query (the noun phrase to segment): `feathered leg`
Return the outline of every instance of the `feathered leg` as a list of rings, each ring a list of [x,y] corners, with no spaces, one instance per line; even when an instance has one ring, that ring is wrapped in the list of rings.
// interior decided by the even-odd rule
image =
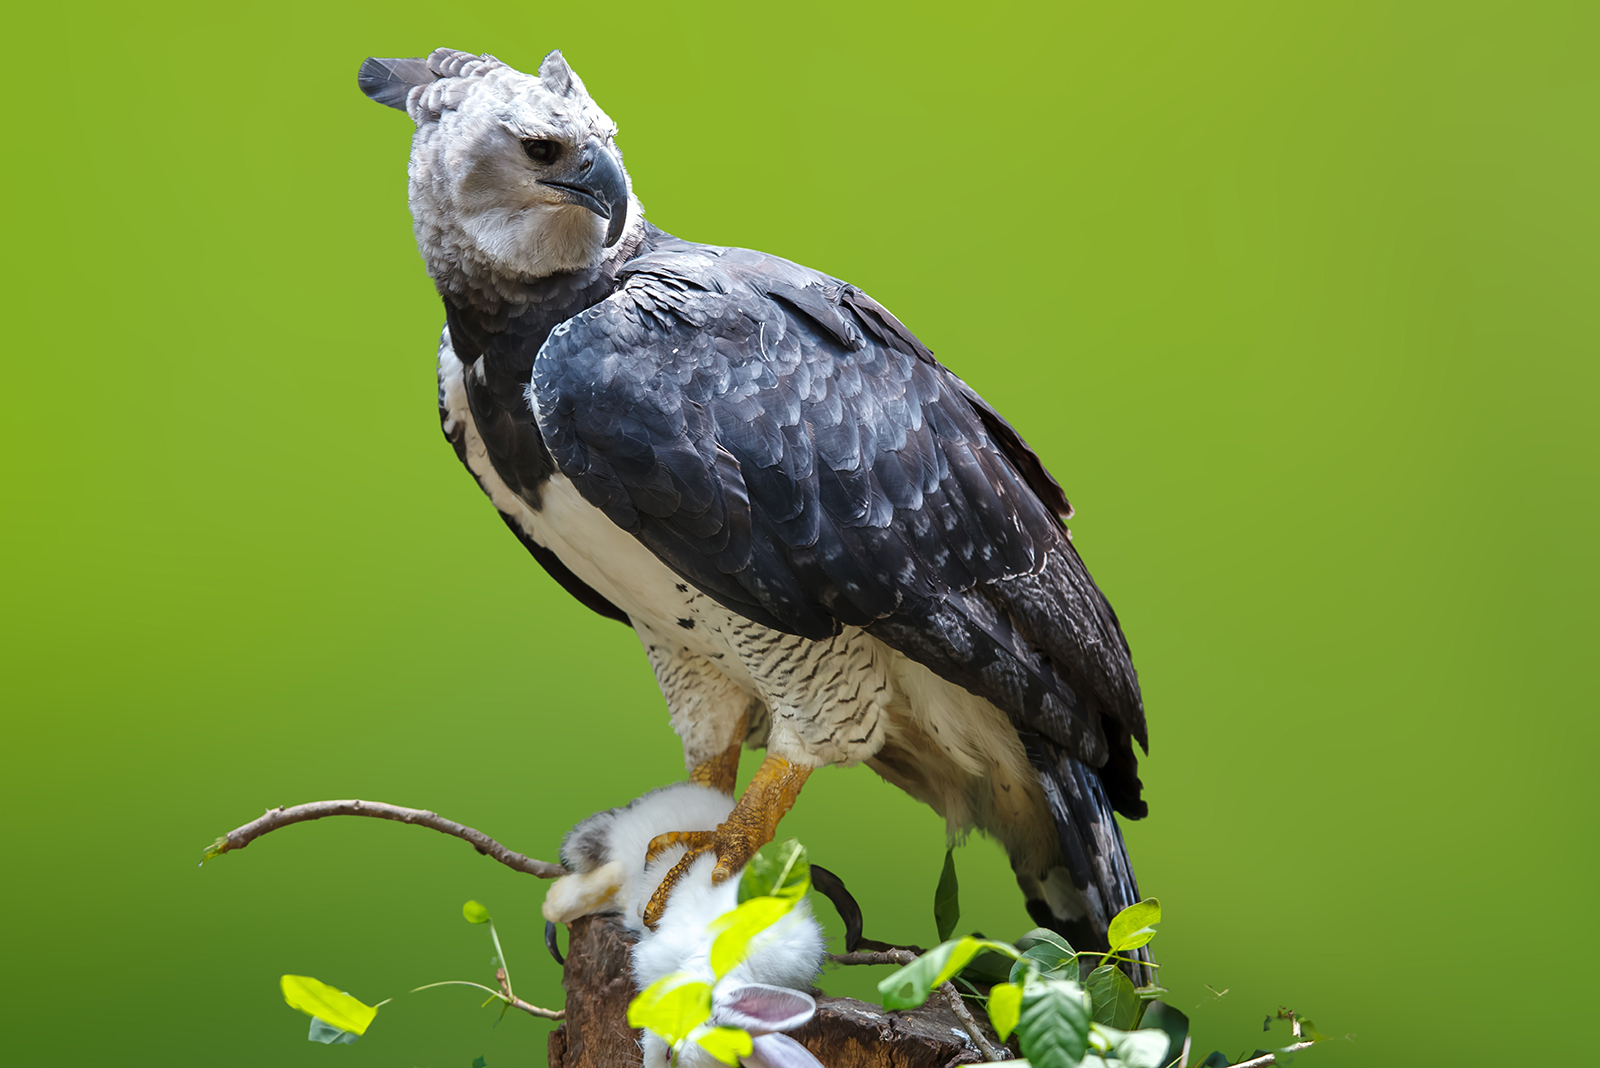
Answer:
[[[690,772],[690,781],[700,785],[710,786],[729,796],[733,796],[741,752],[748,727],[748,712],[740,716],[733,743],[724,751],[693,766]],[[712,832],[700,830],[687,830],[664,833],[651,840],[647,861],[674,845],[684,844],[690,847],[703,846]]]
[[[690,780],[698,784],[712,786],[731,797],[734,791],[742,747],[748,731],[749,715],[747,710],[739,715],[732,744],[722,752],[696,765],[690,772]]]

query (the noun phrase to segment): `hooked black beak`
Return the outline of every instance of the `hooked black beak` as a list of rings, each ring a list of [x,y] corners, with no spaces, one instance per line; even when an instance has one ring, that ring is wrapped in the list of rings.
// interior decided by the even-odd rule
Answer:
[[[539,183],[561,191],[565,202],[584,207],[609,223],[604,246],[610,248],[619,239],[627,218],[628,194],[626,178],[616,154],[605,146],[598,138],[591,137],[577,155],[576,163],[564,179],[540,179]]]

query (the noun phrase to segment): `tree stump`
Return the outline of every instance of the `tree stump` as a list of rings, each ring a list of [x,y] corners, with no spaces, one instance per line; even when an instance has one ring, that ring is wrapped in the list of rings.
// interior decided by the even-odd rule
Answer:
[[[549,1036],[549,1068],[635,1068],[641,1064],[639,1032],[626,1025],[627,1006],[636,992],[630,976],[629,953],[632,937],[613,916],[589,916],[572,923],[563,980],[566,1020]],[[856,999],[827,997],[813,991],[819,1011],[805,1027],[789,1032],[828,1068],[947,1068],[986,1060],[955,1013],[937,997],[915,1010],[890,1012]]]

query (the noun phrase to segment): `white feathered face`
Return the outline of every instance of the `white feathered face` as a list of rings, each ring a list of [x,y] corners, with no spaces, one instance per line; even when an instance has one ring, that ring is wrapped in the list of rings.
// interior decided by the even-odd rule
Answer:
[[[526,279],[595,267],[638,212],[615,139],[617,127],[593,101],[558,51],[546,56],[536,77],[525,74],[489,58],[439,49],[425,61],[369,60],[362,70],[362,86],[374,99],[405,109],[417,125],[410,163],[410,201],[421,251],[435,279],[443,285],[456,275],[488,274]]]

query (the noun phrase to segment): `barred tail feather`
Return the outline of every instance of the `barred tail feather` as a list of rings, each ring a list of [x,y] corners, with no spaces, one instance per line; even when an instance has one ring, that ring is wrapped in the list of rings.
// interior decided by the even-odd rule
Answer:
[[[1018,881],[1028,899],[1027,906],[1035,922],[1057,932],[1079,951],[1104,952],[1108,949],[1107,930],[1111,919],[1122,909],[1140,900],[1138,885],[1110,802],[1097,772],[1048,739],[1037,735],[1026,739],[1028,755],[1038,775],[1059,836],[1061,863],[1040,878],[1018,873]],[[1154,981],[1151,968],[1127,964],[1130,977],[1138,986]],[[1145,963],[1151,959],[1143,947],[1130,955]]]

